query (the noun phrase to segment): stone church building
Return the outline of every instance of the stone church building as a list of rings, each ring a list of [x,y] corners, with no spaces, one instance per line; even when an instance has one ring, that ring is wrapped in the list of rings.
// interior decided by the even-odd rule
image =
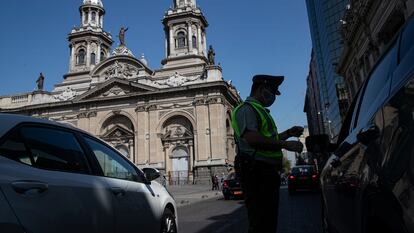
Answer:
[[[114,40],[110,34],[104,30],[105,9],[101,0],[83,0],[80,10],[80,26],[72,29],[68,37],[70,52],[69,72],[63,76],[63,81],[55,86],[53,91],[43,91],[43,75],[38,78],[38,90],[18,95],[0,96],[0,111],[35,116],[69,124],[84,130],[108,142],[139,167],[154,167],[160,169],[172,183],[205,181],[212,173],[223,172],[228,164],[232,164],[235,156],[235,147],[231,125],[231,111],[240,100],[239,94],[232,84],[223,80],[221,67],[214,62],[214,51],[206,46],[206,30],[208,22],[194,0],[174,0],[173,8],[167,10],[162,21],[165,32],[165,57],[161,62],[162,66],[158,69],[150,69],[144,57],[138,58],[127,47],[124,39],[127,28],[121,28],[119,35],[120,45],[112,50]]]

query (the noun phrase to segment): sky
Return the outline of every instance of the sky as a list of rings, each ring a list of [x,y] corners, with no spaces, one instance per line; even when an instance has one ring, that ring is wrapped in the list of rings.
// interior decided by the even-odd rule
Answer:
[[[275,104],[270,108],[280,132],[294,125],[307,125],[305,112],[303,112],[306,89],[306,78],[308,73],[311,50],[311,42],[305,0],[288,1],[284,0],[196,0],[209,24],[207,31],[207,45],[213,45],[216,55],[216,63],[221,63],[224,80],[231,80],[244,100],[249,94],[253,75],[260,74],[285,75],[285,81],[280,88],[282,95],[277,97]],[[69,68],[69,44],[66,37],[72,28],[80,25],[79,7],[83,0],[14,0],[1,2],[0,13],[0,26],[2,30],[0,40],[0,96],[29,92],[35,90],[36,80],[42,71],[45,77],[45,90],[52,91],[55,84],[61,83]],[[152,70],[161,68],[161,61],[165,56],[163,24],[161,22],[165,11],[172,5],[173,0],[103,0],[106,13],[104,20],[104,30],[111,33],[115,41],[113,49],[119,44],[116,36],[121,26],[129,27],[125,40],[127,46],[138,58],[143,52]]]

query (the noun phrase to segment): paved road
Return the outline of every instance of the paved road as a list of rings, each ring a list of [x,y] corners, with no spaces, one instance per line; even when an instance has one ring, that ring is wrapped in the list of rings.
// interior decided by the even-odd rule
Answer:
[[[220,197],[181,207],[178,208],[179,224],[179,233],[185,233],[246,233],[248,224],[246,211],[242,200],[235,200],[225,201],[220,195]],[[282,186],[280,200],[279,228],[278,233],[321,233],[320,218],[320,197],[318,193],[306,191],[300,191],[293,195],[289,195],[286,189]]]

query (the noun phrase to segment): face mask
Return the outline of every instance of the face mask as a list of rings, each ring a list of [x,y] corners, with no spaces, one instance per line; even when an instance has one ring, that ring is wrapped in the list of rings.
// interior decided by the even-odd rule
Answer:
[[[269,91],[270,90],[264,89],[264,91],[262,93],[262,97],[264,102],[263,105],[265,107],[269,107],[275,102],[276,96]]]

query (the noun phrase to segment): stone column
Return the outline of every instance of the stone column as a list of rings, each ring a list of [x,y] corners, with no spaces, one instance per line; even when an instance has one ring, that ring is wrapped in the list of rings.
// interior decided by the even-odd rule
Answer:
[[[194,173],[193,175],[194,167],[193,169],[194,164],[193,163],[194,159],[193,146],[193,142],[194,141],[190,140],[188,145],[189,153],[189,180],[192,184],[194,180]]]
[[[175,48],[174,38],[172,25],[169,25],[169,32],[170,44],[169,42],[170,46],[170,51],[169,55],[171,56],[172,54],[173,48]]]
[[[96,57],[96,64],[100,63],[101,59],[102,59],[101,56],[101,44],[102,43],[98,42],[97,52]]]
[[[198,37],[197,35],[198,39],[197,37],[198,43],[198,50],[199,54],[202,54],[202,51],[203,47],[201,41],[201,30],[200,26],[197,26],[197,31]],[[206,55],[205,53],[204,55]]]
[[[81,23],[81,25],[84,25],[85,23],[85,13],[82,9]]]
[[[70,46],[71,51],[70,66],[70,70],[73,70],[76,65],[76,59],[75,48],[75,44],[72,43]]]
[[[168,41],[168,37],[169,39],[167,31],[165,31],[165,58],[167,58],[169,54]]]
[[[90,51],[91,53],[90,49],[91,51],[90,47],[91,41],[87,41],[87,45],[86,58],[86,67],[89,67],[90,63]]]
[[[192,30],[191,23],[192,25],[191,21],[189,21],[187,22],[188,38],[188,52],[191,53],[193,48],[192,43]]]
[[[91,22],[92,14],[92,12],[89,8],[88,17],[88,24],[92,23]]]
[[[134,152],[134,146],[133,141],[131,138],[128,143],[130,159],[135,165],[136,160],[135,156],[136,156]]]
[[[102,15],[104,14],[100,15],[100,27],[103,28],[103,19],[104,15]]]

